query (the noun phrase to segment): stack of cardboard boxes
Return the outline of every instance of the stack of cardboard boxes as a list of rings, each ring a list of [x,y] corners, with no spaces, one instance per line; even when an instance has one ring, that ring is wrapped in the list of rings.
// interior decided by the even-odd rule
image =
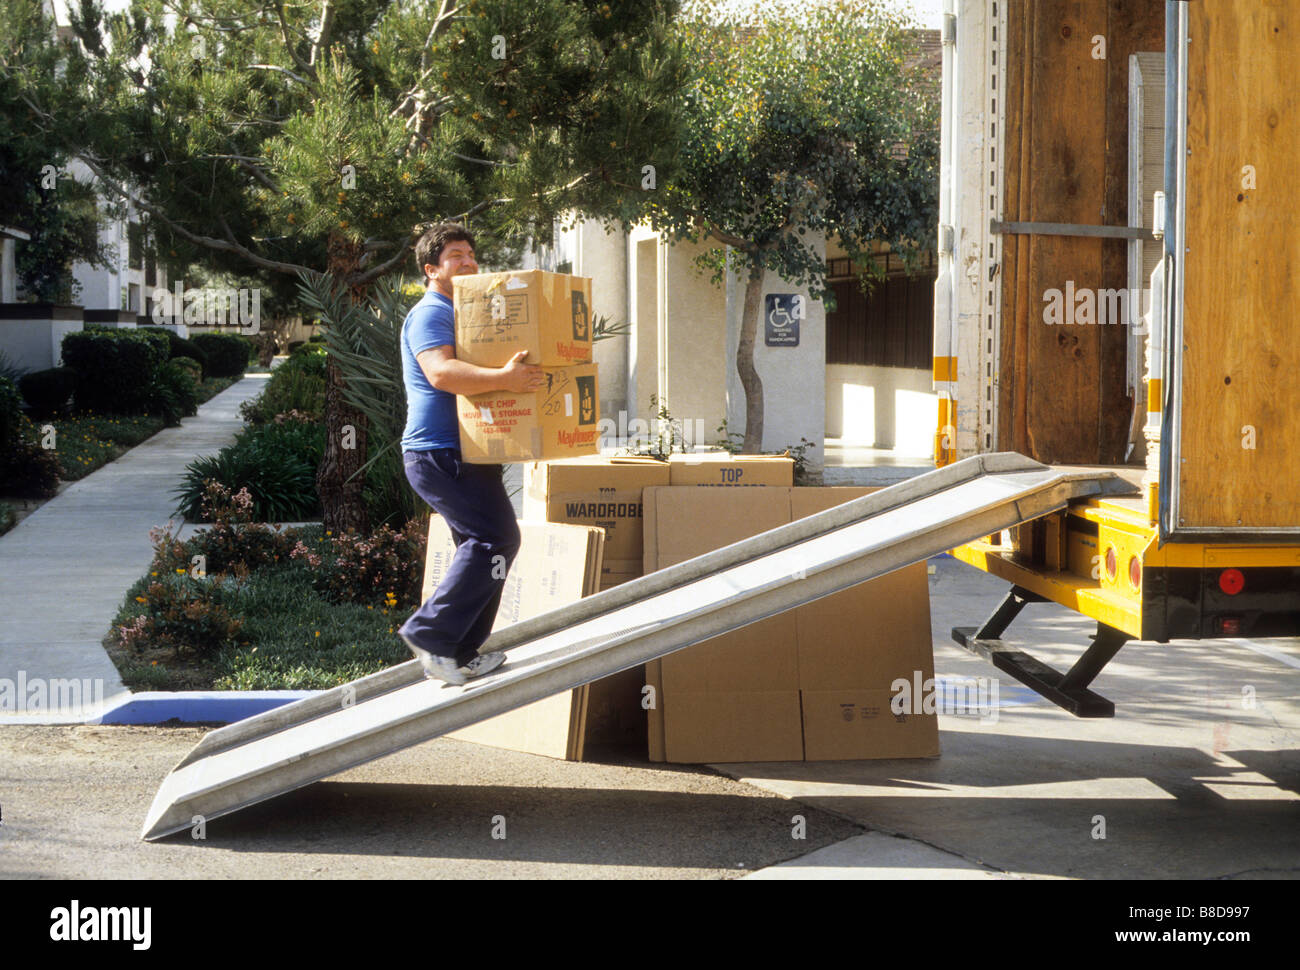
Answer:
[[[650,759],[683,763],[936,756],[939,752],[935,715],[892,711],[890,685],[898,678],[925,680],[934,676],[926,567],[918,564],[677,652],[645,666],[643,693],[641,671],[629,671],[606,680],[628,682],[610,695],[624,700],[653,698],[644,718]],[[524,519],[568,522],[606,529],[601,590],[869,494],[873,488],[792,488],[793,462],[786,458],[697,454],[671,456],[667,463],[643,458],[596,457],[531,464],[525,467]]]
[[[651,760],[683,763],[929,757],[939,754],[936,716],[891,710],[891,683],[902,677],[910,684],[934,677],[926,566],[920,563],[679,651],[646,665],[648,682],[659,702],[649,711],[648,748]],[[872,488],[771,488],[732,490],[657,488],[645,492],[645,570],[658,570],[871,493]]]
[[[596,367],[592,362],[591,279],[532,270],[528,271],[460,276],[453,279],[457,358],[483,367],[503,367],[520,351],[529,352],[525,362],[542,366],[547,386],[535,392],[517,393],[502,391],[457,397],[462,456],[469,463],[505,463],[597,453],[598,449],[599,401]]]

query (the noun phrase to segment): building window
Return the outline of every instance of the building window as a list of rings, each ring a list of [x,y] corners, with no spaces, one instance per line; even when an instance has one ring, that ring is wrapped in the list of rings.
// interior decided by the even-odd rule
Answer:
[[[128,255],[128,265],[130,269],[138,270],[142,269],[143,251],[143,227],[138,223],[129,223],[127,229]]]

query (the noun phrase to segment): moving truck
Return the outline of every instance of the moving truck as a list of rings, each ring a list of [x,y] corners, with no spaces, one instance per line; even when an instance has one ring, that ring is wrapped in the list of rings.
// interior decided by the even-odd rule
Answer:
[[[1104,466],[1132,482],[1131,496],[1088,498],[1011,531],[953,549],[953,556],[1014,584],[1006,600],[982,628],[954,630],[954,638],[1080,716],[1107,716],[1114,708],[1086,686],[1127,640],[1300,636],[1300,320],[1300,227],[1295,226],[1296,159],[1300,157],[1300,0],[1073,0],[945,0],[939,266],[936,285],[934,378],[940,401],[934,451],[939,466],[985,452],[1014,451],[1051,465]],[[1071,672],[1062,675],[997,641],[1020,607],[1037,600],[1051,600],[1098,621],[1097,635]]]

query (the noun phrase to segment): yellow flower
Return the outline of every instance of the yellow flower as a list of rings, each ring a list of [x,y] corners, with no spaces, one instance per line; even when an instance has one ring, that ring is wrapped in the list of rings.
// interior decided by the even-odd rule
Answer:
[[[316,630],[314,635],[318,638],[320,635],[320,631],[318,630]]]
[[[135,601],[141,603],[145,603],[147,602],[146,598],[141,596],[135,597]]]

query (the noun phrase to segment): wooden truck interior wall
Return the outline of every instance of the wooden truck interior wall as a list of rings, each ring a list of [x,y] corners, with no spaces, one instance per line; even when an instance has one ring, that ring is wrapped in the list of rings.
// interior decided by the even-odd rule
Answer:
[[[1300,0],[1216,0],[1189,4],[1187,181],[1181,451],[1178,516],[1190,528],[1276,528],[1298,526],[1296,453],[1300,448],[1300,417],[1294,380],[1300,372],[1300,324],[1296,324],[1300,243],[1295,217],[1296,161],[1300,154]]]
[[[1003,220],[1121,226],[1128,223],[1128,105],[1130,53],[1164,51],[1164,3],[1148,0],[1008,0],[1007,14]],[[1049,290],[1116,289],[1127,287],[1127,252],[1124,240],[1037,235],[1009,235],[1003,244],[998,450],[1014,450],[1048,463],[1117,465],[1125,462],[1134,403],[1126,384],[1127,328],[1121,320],[1104,325],[1049,325],[1044,322],[1045,295]]]

